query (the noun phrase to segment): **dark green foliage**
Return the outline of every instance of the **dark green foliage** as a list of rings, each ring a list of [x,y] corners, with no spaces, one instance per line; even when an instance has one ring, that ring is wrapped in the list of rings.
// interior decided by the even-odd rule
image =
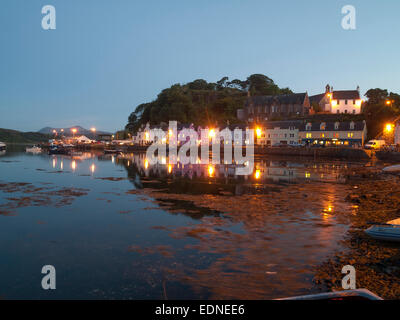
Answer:
[[[169,120],[175,120],[182,123],[192,123],[205,126],[218,124],[235,123],[239,122],[236,115],[238,109],[242,108],[249,90],[252,95],[271,95],[293,93],[289,88],[280,89],[269,77],[259,74],[255,74],[250,76],[244,81],[237,79],[230,81],[228,77],[224,77],[215,83],[209,83],[202,79],[198,79],[184,85],[176,84],[162,91],[153,102],[140,104],[128,118],[127,130],[134,132],[143,124],[148,122],[151,124],[158,124],[162,122],[168,123]]]
[[[35,143],[48,141],[50,139],[49,135],[36,132],[22,132],[14,130],[8,129],[4,129],[0,128],[0,141],[8,143]]]
[[[388,93],[388,91],[377,88],[368,90],[365,95],[368,99],[366,103],[364,103],[363,110],[367,124],[368,130],[368,135],[369,139],[373,139],[381,134],[385,124],[388,122],[393,122],[400,114],[400,95],[393,93]],[[389,101],[389,104],[386,103]]]

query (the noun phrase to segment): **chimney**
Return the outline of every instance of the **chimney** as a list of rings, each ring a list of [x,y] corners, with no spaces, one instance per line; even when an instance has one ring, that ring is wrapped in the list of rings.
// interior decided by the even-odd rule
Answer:
[[[330,86],[328,83],[326,86],[326,89],[325,93],[330,93]]]

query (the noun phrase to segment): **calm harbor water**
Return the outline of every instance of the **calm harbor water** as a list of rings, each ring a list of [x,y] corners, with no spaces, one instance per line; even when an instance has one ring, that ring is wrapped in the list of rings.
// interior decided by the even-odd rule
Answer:
[[[337,249],[348,227],[348,216],[354,212],[352,206],[344,201],[348,187],[343,183],[342,174],[345,169],[362,164],[334,161],[318,161],[307,159],[259,158],[252,176],[236,177],[232,166],[168,165],[168,159],[163,159],[161,164],[151,166],[143,154],[106,155],[87,152],[73,157],[27,154],[21,150],[10,150],[0,156],[0,297],[7,299],[268,299],[319,291],[312,283],[313,269]],[[57,289],[45,291],[41,287],[41,270],[44,265],[54,265],[57,272]]]

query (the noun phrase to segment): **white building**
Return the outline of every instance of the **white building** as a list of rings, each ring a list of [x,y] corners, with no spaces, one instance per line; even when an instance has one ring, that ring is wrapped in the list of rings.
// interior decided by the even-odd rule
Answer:
[[[256,137],[257,144],[271,146],[278,144],[296,145],[302,141],[299,138],[299,132],[300,122],[296,121],[269,121],[271,122],[266,122],[259,128],[261,129],[258,133],[256,128]]]
[[[328,84],[326,87],[325,93],[317,95],[310,96],[310,105],[315,107],[317,104],[322,112],[339,114],[342,113],[357,114],[361,113],[361,110],[363,101],[360,96],[360,91],[358,86],[356,90],[346,90],[334,91]]]

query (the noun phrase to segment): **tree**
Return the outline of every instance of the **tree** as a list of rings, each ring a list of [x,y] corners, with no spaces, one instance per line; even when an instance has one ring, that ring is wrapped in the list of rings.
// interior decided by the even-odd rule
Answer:
[[[210,83],[200,78],[186,84],[175,84],[168,88],[162,90],[154,101],[138,105],[128,118],[127,130],[134,132],[142,125],[147,123],[156,124],[173,120],[184,123],[191,123],[204,126],[214,124],[217,122],[223,124],[240,122],[236,116],[237,110],[243,107],[247,94],[247,90],[252,90],[254,94],[269,94],[292,93],[288,88],[280,89],[269,77],[255,73],[243,81],[239,79],[235,79],[230,82],[228,77],[224,77],[215,83]]]
[[[367,124],[368,130],[368,135],[371,140],[381,134],[384,126],[388,122],[392,122],[400,113],[399,106],[400,108],[400,95],[391,92],[389,95],[386,89],[375,88],[367,91],[365,95],[368,99],[365,103],[363,108],[363,112],[365,116]]]

